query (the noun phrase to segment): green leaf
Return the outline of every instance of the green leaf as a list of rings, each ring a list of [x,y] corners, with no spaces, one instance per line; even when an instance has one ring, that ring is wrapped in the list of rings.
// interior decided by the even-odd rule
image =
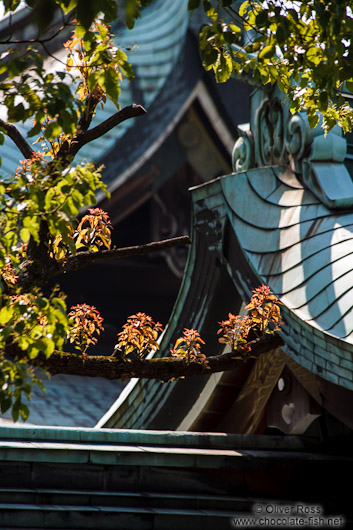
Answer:
[[[100,10],[99,2],[95,0],[78,0],[78,3],[76,11],[78,26],[81,25],[85,30],[89,30],[90,27],[94,19]]]
[[[298,18],[298,14],[296,10],[294,9],[288,9],[287,12],[287,19],[288,19],[296,24],[297,24],[299,19]]]
[[[201,0],[189,0],[188,3],[188,10],[191,11],[197,9],[200,5]]]
[[[50,212],[52,209],[52,208],[56,206],[56,189],[54,188],[50,188],[47,192],[45,196],[45,200],[44,204],[45,210],[46,212]]]
[[[27,216],[23,218],[23,224],[25,228],[27,228],[36,242],[39,242],[39,238],[38,236],[40,225],[40,218],[37,216]]]
[[[8,121],[13,122],[17,122],[24,121],[26,118],[26,114],[24,106],[21,102],[19,104],[13,107],[8,108]]]
[[[58,123],[61,127],[64,133],[68,134],[73,135],[75,131],[75,127],[77,119],[77,116],[69,113],[67,110],[62,110],[59,115],[58,118]]]
[[[265,46],[259,53],[259,59],[267,59],[272,58],[275,54],[276,49],[274,44],[272,44]]]
[[[220,55],[220,59],[219,63],[220,64],[215,67],[215,72],[216,80],[218,83],[222,83],[227,81],[230,77],[232,72],[232,62],[231,58],[227,55]]]
[[[19,5],[21,0],[4,0],[5,14],[9,12],[14,12],[17,8]]]
[[[54,351],[55,346],[53,341],[45,337],[44,338],[38,339],[35,343],[35,347],[47,357],[51,357],[50,356]]]
[[[321,63],[322,59],[321,55],[321,51],[320,49],[315,47],[312,47],[308,49],[306,53],[306,59],[310,62],[317,66]]]
[[[75,32],[78,39],[79,38],[85,37],[87,31],[85,26],[80,24],[77,24],[75,28]]]
[[[29,241],[31,233],[30,232],[28,229],[29,228],[22,228],[20,231],[20,237],[23,243],[27,243]]]
[[[240,37],[241,35],[241,28],[235,24],[229,24],[229,27],[231,31],[237,35],[237,37]]]
[[[268,12],[266,9],[262,9],[256,16],[256,25],[260,27],[266,25],[268,20]]]
[[[210,6],[210,7],[207,11],[207,16],[214,22],[216,22],[218,18],[218,13],[215,7]]]
[[[246,14],[249,7],[249,1],[247,0],[241,4],[239,11],[239,15],[242,17],[244,17]]]
[[[41,131],[42,124],[39,122],[37,122],[31,130],[27,133],[27,137],[32,137],[38,135]]]
[[[58,122],[52,121],[54,122],[50,122],[46,129],[44,133],[44,136],[49,139],[53,139],[58,137],[62,131],[61,127]]]
[[[301,76],[300,80],[300,84],[299,82],[301,88],[306,88],[307,84],[308,86],[309,79],[308,75],[304,74],[306,75]]]
[[[105,88],[107,96],[118,106],[118,100],[120,93],[120,85],[119,78],[117,73],[114,69],[110,67],[105,70],[104,78],[105,80],[104,85],[105,83]]]
[[[310,128],[314,129],[318,124],[319,120],[319,115],[317,114],[313,115],[308,115],[308,121]]]
[[[114,21],[118,19],[119,13],[119,4],[117,0],[101,0],[99,4],[101,11],[103,14],[103,20],[106,24]],[[141,7],[147,6],[152,0],[140,0]]]
[[[24,334],[25,335],[20,335],[17,340],[18,345],[23,351],[27,351],[27,350],[31,343],[29,337],[28,337]]]
[[[271,81],[269,69],[267,68],[258,67],[258,70],[261,77],[261,80],[264,85]]]
[[[12,249],[15,245],[17,242],[17,236],[16,232],[12,231],[8,231],[3,237],[4,246],[9,250],[13,250]]]
[[[210,46],[204,51],[203,56],[203,65],[206,70],[208,70],[217,62],[219,54],[218,50]]]
[[[278,25],[276,32],[276,38],[279,45],[284,44],[289,37],[290,35],[289,27],[287,23],[282,22],[282,23]]]
[[[123,61],[120,65],[121,70],[123,71],[126,76],[128,80],[130,80],[134,79],[135,76],[133,66],[127,61]]]
[[[14,309],[12,307],[4,306],[0,309],[0,325],[3,326],[7,324],[11,319],[12,318],[14,313]]]
[[[138,6],[136,0],[125,0],[125,23],[128,28],[128,29],[132,29],[134,27],[135,21],[136,19],[140,17],[140,11]]]
[[[39,355],[40,351],[34,344],[29,344],[26,351],[27,354],[30,359],[34,359],[35,358]]]
[[[75,8],[77,4],[77,0],[57,0],[57,2],[63,10],[65,14],[69,13],[71,10]]]
[[[3,414],[10,408],[12,404],[12,400],[11,397],[7,397],[3,399],[1,399],[0,403],[1,411]]]
[[[13,330],[13,328],[11,324],[2,328],[1,337],[4,341],[8,339],[11,334]]]
[[[28,406],[23,403],[22,402],[19,408],[19,412],[21,416],[22,420],[26,421],[28,418],[30,412]]]
[[[19,411],[21,406],[21,402],[20,400],[16,400],[12,408],[11,414],[14,422],[17,422],[19,415]]]
[[[86,32],[83,37],[83,42],[84,48],[86,52],[90,52],[96,45],[96,43],[95,34],[91,32]]]
[[[327,110],[328,104],[328,93],[325,91],[324,91],[320,93],[319,98],[320,109],[323,113],[324,112]]]

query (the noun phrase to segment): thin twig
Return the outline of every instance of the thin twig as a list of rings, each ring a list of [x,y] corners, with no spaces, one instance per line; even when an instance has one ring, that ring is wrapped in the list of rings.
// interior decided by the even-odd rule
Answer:
[[[39,38],[39,34],[37,38],[27,39],[11,39],[11,36],[13,32],[12,30],[8,39],[0,41],[0,45],[8,45],[29,44],[33,44],[37,43],[41,44],[46,43],[51,41],[59,35],[66,27],[70,25],[71,15],[63,23],[61,27],[50,36],[45,38]]]
[[[43,41],[40,42],[40,43],[44,50],[47,55],[56,61],[60,63],[64,66],[66,67],[66,63],[51,53],[48,49],[45,42]]]

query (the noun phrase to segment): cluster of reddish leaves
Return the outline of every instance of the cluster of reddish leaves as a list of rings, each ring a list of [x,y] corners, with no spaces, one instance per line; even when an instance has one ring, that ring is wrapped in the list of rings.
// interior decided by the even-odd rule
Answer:
[[[254,337],[260,337],[265,333],[272,333],[279,331],[283,322],[281,319],[280,305],[282,305],[277,296],[273,294],[268,286],[263,285],[254,290],[250,303],[245,307],[248,311],[248,315],[244,316],[229,314],[228,319],[219,323],[221,327],[217,332],[224,334],[218,341],[229,346],[232,351],[236,350],[240,351],[240,358],[247,358],[250,348],[247,343],[249,338],[249,333],[252,332]]]
[[[43,162],[45,159],[43,153],[39,152],[33,152],[31,158],[22,160],[19,161],[20,165],[16,170],[15,172],[15,176],[17,176],[21,173],[22,173],[26,172],[30,170],[31,166],[39,162]]]
[[[92,306],[85,304],[79,304],[72,307],[68,315],[70,323],[70,326],[68,334],[69,343],[75,343],[76,348],[83,354],[86,354],[88,347],[92,344],[96,344],[98,339],[93,335],[97,334],[98,336],[103,329],[103,319],[98,311]]]
[[[264,333],[274,333],[274,331],[278,331],[283,323],[281,319],[280,305],[284,305],[279,300],[277,296],[273,294],[268,286],[262,285],[261,287],[254,290],[250,303],[246,307],[249,313],[252,323],[252,327],[258,336]]]
[[[124,325],[122,330],[118,335],[118,342],[116,346],[116,354],[124,358],[129,354],[133,352],[140,358],[142,358],[152,349],[158,350],[159,346],[157,340],[159,332],[163,330],[162,325],[158,322],[154,322],[152,318],[144,313],[140,312],[129,317]]]
[[[206,343],[200,338],[199,332],[193,329],[189,329],[185,328],[183,332],[183,337],[178,338],[171,352],[172,356],[184,357],[188,365],[192,361],[205,359],[207,357],[201,353],[201,345]]]
[[[77,227],[74,236],[76,249],[85,248],[89,251],[98,252],[103,245],[110,250],[111,242],[111,234],[112,226],[108,214],[100,208],[89,208],[89,213],[84,216]]]
[[[218,331],[218,334],[223,333],[223,337],[219,338],[219,342],[230,346],[231,350],[236,350],[240,346],[246,343],[247,338],[252,325],[251,317],[247,316],[242,317],[239,315],[234,315],[231,313],[228,314],[228,319],[220,322],[219,323],[221,327]]]
[[[229,346],[232,351],[236,351],[238,358],[245,360],[251,356],[251,351],[248,342],[251,338],[261,337],[264,333],[273,333],[279,330],[282,324],[280,309],[280,302],[267,286],[263,285],[253,291],[253,295],[250,302],[246,307],[249,313],[245,316],[228,314],[228,319],[219,323],[221,327],[217,332],[221,335],[219,342]],[[142,360],[149,351],[158,349],[158,334],[163,330],[161,324],[144,313],[140,312],[129,317],[118,335],[118,341],[115,348],[115,354],[123,359],[132,353]],[[93,307],[84,304],[73,307],[69,315],[71,322],[69,337],[70,342],[75,342],[76,346],[82,353],[86,353],[88,346],[96,343],[97,339],[93,334],[99,334],[102,327],[102,319],[97,310]],[[197,330],[185,328],[182,336],[177,339],[171,352],[172,356],[184,358],[187,364],[194,361],[207,362],[206,356],[200,350],[205,343]]]
[[[69,231],[69,240],[72,242],[71,249],[74,253],[78,250],[84,251],[97,252],[101,250],[103,246],[110,250],[111,244],[111,230],[113,229],[108,213],[99,208],[89,208],[89,213],[83,216],[75,231],[71,228]],[[61,234],[58,234],[51,243],[51,257],[53,257],[58,261],[64,262],[67,256],[68,248],[64,242]]]
[[[2,268],[1,273],[2,278],[8,286],[14,286],[17,282],[18,277],[15,272],[15,271],[10,262],[9,262]]]

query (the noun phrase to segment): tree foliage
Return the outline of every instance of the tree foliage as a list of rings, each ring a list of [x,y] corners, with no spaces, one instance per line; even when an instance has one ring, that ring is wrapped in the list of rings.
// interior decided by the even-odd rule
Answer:
[[[189,10],[204,9],[209,21],[200,32],[200,47],[203,52],[203,62],[206,69],[213,70],[218,81],[223,83],[233,74],[247,77],[251,82],[270,86],[276,83],[289,100],[291,112],[305,111],[308,116],[310,127],[316,127],[322,114],[324,130],[331,130],[337,123],[346,132],[351,131],[353,126],[353,111],[344,95],[345,91],[352,95],[353,87],[353,15],[351,0],[303,0],[299,1],[267,0],[248,0],[242,3],[237,10],[233,5],[241,3],[228,0],[220,0],[213,2],[206,0],[189,0]]]
[[[0,401],[2,413],[12,407],[13,419],[28,417],[28,409],[22,399],[23,395],[30,397],[32,384],[40,380],[30,364],[40,357],[48,358],[54,354],[60,354],[67,343],[72,342],[81,356],[85,356],[89,346],[94,345],[102,328],[102,319],[97,310],[85,303],[67,309],[64,295],[57,287],[50,296],[44,296],[42,289],[48,279],[70,267],[70,259],[98,253],[103,248],[110,252],[112,228],[107,214],[98,208],[89,208],[88,213],[78,220],[80,208],[94,205],[98,190],[107,192],[99,171],[92,164],[72,165],[73,159],[81,147],[91,140],[104,134],[123,120],[144,114],[145,110],[137,104],[124,109],[119,108],[120,83],[125,75],[129,80],[133,75],[125,53],[114,44],[107,23],[116,18],[117,3],[110,0],[98,2],[78,1],[26,2],[32,9],[31,14],[38,26],[38,35],[27,42],[12,40],[11,13],[9,17],[9,35],[2,44],[4,50],[0,67],[1,79],[0,83],[1,101],[7,115],[0,123],[0,142],[6,134],[15,142],[24,158],[14,176],[0,179],[0,268],[1,272],[0,325]],[[54,69],[49,69],[44,57],[49,54],[48,43],[62,33],[66,35],[69,29],[72,33],[63,45],[67,59],[56,61]],[[98,104],[103,105],[108,97],[116,104],[117,112],[97,127],[90,126]],[[141,7],[148,2],[126,2],[124,18],[127,25],[132,27]],[[44,31],[44,22],[53,20],[58,8],[62,8],[60,30]],[[32,121],[33,125],[26,139],[20,134],[17,123]],[[3,4],[8,15],[20,5],[18,1],[8,1]]]
[[[67,309],[64,294],[57,288],[49,295],[43,295],[43,287],[49,279],[61,273],[77,270],[95,261],[140,254],[188,242],[186,237],[124,249],[111,248],[111,225],[107,213],[94,207],[97,191],[108,193],[99,170],[92,163],[73,165],[74,157],[84,145],[102,136],[125,120],[145,114],[143,107],[136,105],[119,109],[120,84],[123,78],[133,79],[133,71],[125,53],[114,40],[109,26],[118,16],[131,29],[142,11],[152,0],[100,0],[26,0],[30,15],[38,28],[37,33],[26,41],[12,36],[12,14],[19,8],[20,0],[2,0],[9,23],[9,32],[0,43],[0,97],[5,113],[0,121],[0,144],[6,135],[13,140],[24,158],[14,176],[0,178],[0,404],[2,413],[11,408],[14,419],[27,418],[29,411],[22,399],[24,394],[29,399],[33,382],[41,384],[33,366],[39,366],[53,373],[68,373],[112,377],[156,377],[162,380],[233,368],[235,364],[276,346],[281,342],[275,333],[281,325],[279,301],[265,286],[257,289],[248,307],[249,314],[245,317],[229,313],[228,319],[220,323],[220,342],[229,347],[229,353],[207,358],[202,351],[204,343],[197,330],[185,329],[167,358],[149,359],[147,353],[158,348],[158,334],[163,327],[141,311],[130,317],[117,338],[117,343],[110,358],[91,355],[88,348],[95,345],[103,326],[102,318],[96,308],[83,303]],[[329,130],[338,122],[346,131],[352,127],[352,112],[342,94],[344,88],[352,90],[352,13],[348,1],[324,2],[317,0],[286,2],[271,0],[261,3],[256,0],[244,2],[238,10],[232,1],[189,0],[189,10],[203,9],[209,23],[200,30],[200,44],[205,69],[213,71],[218,82],[225,82],[232,74],[244,76],[253,83],[278,84],[288,98],[293,112],[303,110],[308,113],[310,125],[315,126],[320,112],[324,117],[324,127]],[[97,107],[106,103],[108,97],[116,104],[116,112],[98,126],[91,126]],[[54,68],[48,69],[46,57],[54,57],[49,44],[64,35],[61,41],[67,57],[56,60]],[[32,120],[28,138],[24,138],[17,125]],[[72,342],[78,353],[64,353],[65,345]],[[78,219],[82,207],[88,208],[87,213]]]

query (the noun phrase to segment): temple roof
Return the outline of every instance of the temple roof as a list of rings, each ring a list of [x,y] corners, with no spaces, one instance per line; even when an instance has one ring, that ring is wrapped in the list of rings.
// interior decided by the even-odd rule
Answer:
[[[30,407],[30,415],[25,425],[44,425],[68,427],[94,427],[105,412],[116,400],[124,385],[117,381],[112,381],[101,378],[90,378],[58,374],[49,380],[44,379],[45,393],[38,387],[33,387],[31,400],[29,404],[24,397],[23,401]],[[0,415],[0,426],[13,423],[10,411]]]

